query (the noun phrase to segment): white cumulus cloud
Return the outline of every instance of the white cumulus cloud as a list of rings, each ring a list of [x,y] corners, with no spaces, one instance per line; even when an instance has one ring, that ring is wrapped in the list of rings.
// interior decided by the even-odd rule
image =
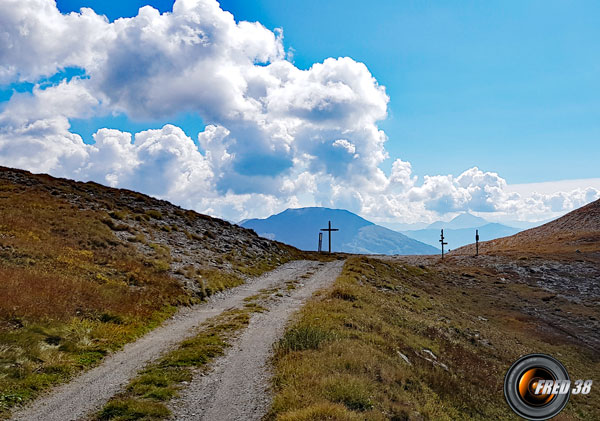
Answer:
[[[303,71],[288,60],[281,30],[272,31],[257,22],[238,22],[214,0],[176,0],[171,13],[161,13],[148,5],[140,9],[138,15],[110,22],[87,7],[77,13],[61,14],[53,0],[5,0],[0,3],[0,85],[26,81],[36,84],[31,93],[15,93],[0,109],[0,164],[134,189],[209,213],[231,219],[268,215],[291,206],[321,205],[346,208],[374,219],[432,220],[447,212],[471,211],[518,215],[551,214],[572,209],[600,196],[597,189],[579,189],[562,192],[524,195],[509,192],[506,181],[497,174],[473,167],[457,175],[426,175],[420,184],[409,163],[396,158],[388,175],[379,167],[389,157],[385,147],[387,137],[377,124],[387,116],[388,95],[364,64],[347,57],[329,58]],[[158,130],[144,130],[136,134],[101,128],[93,136],[95,143],[86,145],[79,135],[71,132],[70,119],[123,114],[132,119],[169,119],[183,112],[199,116],[207,125],[194,139],[187,136],[181,128],[168,124]],[[72,66],[83,69],[85,74],[49,87],[39,81]]]

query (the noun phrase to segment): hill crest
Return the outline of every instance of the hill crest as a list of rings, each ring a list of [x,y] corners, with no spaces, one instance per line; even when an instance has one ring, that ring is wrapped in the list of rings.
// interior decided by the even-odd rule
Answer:
[[[584,252],[600,251],[600,200],[596,200],[561,217],[543,225],[520,232],[512,236],[480,243],[480,253],[492,254],[497,253],[526,252],[543,253],[565,253],[577,251]],[[469,254],[474,253],[474,245],[472,244],[453,251],[456,254]]]
[[[6,230],[5,246],[17,252],[18,248],[10,243],[19,239],[21,232],[15,232],[13,219],[25,227],[32,213],[25,211],[24,206],[36,206],[36,202],[43,202],[52,218],[58,218],[61,212],[72,214],[74,219],[86,217],[80,223],[92,226],[106,226],[110,229],[101,240],[92,238],[91,243],[80,246],[88,252],[109,254],[119,247],[127,248],[132,253],[137,253],[144,264],[164,269],[164,275],[176,279],[192,294],[205,294],[198,280],[218,270],[240,279],[253,270],[246,267],[273,266],[297,253],[291,247],[259,237],[252,231],[226,221],[181,208],[168,202],[133,191],[108,187],[92,182],[79,182],[0,166],[0,208],[2,215],[0,222],[0,240]],[[48,226],[39,226],[43,233],[37,236],[47,237],[49,241],[58,241],[70,227],[52,228],[61,225],[52,219],[45,221]],[[34,221],[28,224],[35,225],[42,221]]]

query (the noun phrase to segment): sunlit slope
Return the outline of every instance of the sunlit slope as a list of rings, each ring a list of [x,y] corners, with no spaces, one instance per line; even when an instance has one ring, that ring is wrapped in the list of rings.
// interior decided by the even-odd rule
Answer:
[[[480,248],[480,253],[487,254],[521,252],[543,253],[545,254],[574,252],[578,250],[582,252],[592,252],[600,250],[600,199],[567,214],[562,217],[538,227],[523,231],[512,236],[481,243]],[[473,254],[476,247],[472,244],[453,251],[457,254]]]
[[[81,183],[0,167],[0,412],[27,400],[49,385],[65,380],[82,368],[95,364],[103,355],[140,335],[170,315],[178,305],[194,302],[216,291],[242,283],[245,276],[258,274],[294,257],[298,252],[293,248],[257,237],[252,231],[130,191],[113,189],[92,183]]]

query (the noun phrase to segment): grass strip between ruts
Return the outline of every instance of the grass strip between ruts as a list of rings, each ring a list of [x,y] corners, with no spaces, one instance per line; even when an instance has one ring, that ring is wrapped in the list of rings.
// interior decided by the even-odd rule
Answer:
[[[263,304],[269,300],[282,295],[282,290],[295,289],[296,282],[289,280],[283,288],[266,289],[253,296],[245,298],[243,307],[226,311],[202,324],[196,335],[180,343],[178,347],[145,368],[128,384],[124,391],[109,400],[99,412],[90,419],[101,421],[148,420],[167,419],[172,415],[166,403],[177,395],[179,390],[191,381],[196,370],[206,370],[214,359],[222,355],[232,342],[249,323],[252,314],[267,311]]]

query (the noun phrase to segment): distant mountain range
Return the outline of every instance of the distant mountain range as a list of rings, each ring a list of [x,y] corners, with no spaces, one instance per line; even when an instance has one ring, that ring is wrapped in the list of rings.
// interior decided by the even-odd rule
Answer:
[[[347,210],[333,209],[317,207],[289,209],[276,215],[271,216],[265,219],[252,219],[240,221],[239,225],[252,229],[261,236],[292,245],[303,250],[318,250],[318,233],[321,228],[326,228],[328,221],[332,221],[332,227],[341,229],[332,233],[332,251],[365,254],[435,254],[439,252],[438,248],[409,237],[403,234],[375,224]],[[327,250],[328,244],[328,235],[325,231],[323,235],[323,250]]]
[[[600,249],[600,199],[543,225],[520,232],[510,237],[500,238],[480,244],[480,252],[486,254],[507,253],[505,254],[529,252],[549,254],[562,253],[597,253]],[[470,245],[457,250],[455,254],[473,254],[474,246]]]
[[[403,234],[427,244],[434,246],[439,245],[440,235],[440,230],[444,228],[444,234],[448,249],[454,249],[475,242],[475,231],[479,229],[480,241],[487,241],[502,237],[513,235],[521,231],[521,229],[512,227],[497,223],[491,223],[480,217],[467,213],[463,213],[448,222],[440,221],[432,223],[426,229],[401,231]]]
[[[439,221],[433,223],[428,226],[427,229],[460,229],[475,228],[483,226],[489,223],[488,221],[480,217],[478,217],[469,213],[462,213],[450,221],[449,222]]]
[[[283,242],[305,250],[317,250],[319,229],[326,227],[328,220],[332,221],[334,228],[340,228],[339,232],[333,232],[333,250],[351,253],[368,254],[434,254],[439,252],[440,229],[444,229],[444,235],[448,250],[452,250],[475,242],[475,230],[479,230],[481,242],[514,235],[522,231],[523,227],[514,227],[498,223],[493,223],[467,212],[460,214],[450,221],[438,221],[430,224],[421,229],[412,229],[397,231],[380,226],[346,210],[317,207],[289,209],[281,213],[264,219],[251,219],[240,221],[238,225],[253,229],[261,236]],[[323,235],[323,250],[327,249],[327,233]],[[399,226],[424,226],[424,224],[395,224]]]
[[[381,225],[393,230],[404,233],[409,231],[413,231],[431,228],[435,228],[439,229],[444,228],[448,229],[469,228],[476,228],[490,223],[491,222],[468,213],[464,213],[458,216],[460,217],[457,222],[461,222],[461,226],[449,226],[447,225],[453,221],[448,222],[440,221],[429,224],[423,222],[409,223],[405,223],[390,221],[380,222]],[[523,230],[533,228],[554,220],[556,218],[552,218],[533,222],[529,221],[513,220],[502,222],[502,225]],[[468,223],[468,221],[472,221],[472,223]]]

